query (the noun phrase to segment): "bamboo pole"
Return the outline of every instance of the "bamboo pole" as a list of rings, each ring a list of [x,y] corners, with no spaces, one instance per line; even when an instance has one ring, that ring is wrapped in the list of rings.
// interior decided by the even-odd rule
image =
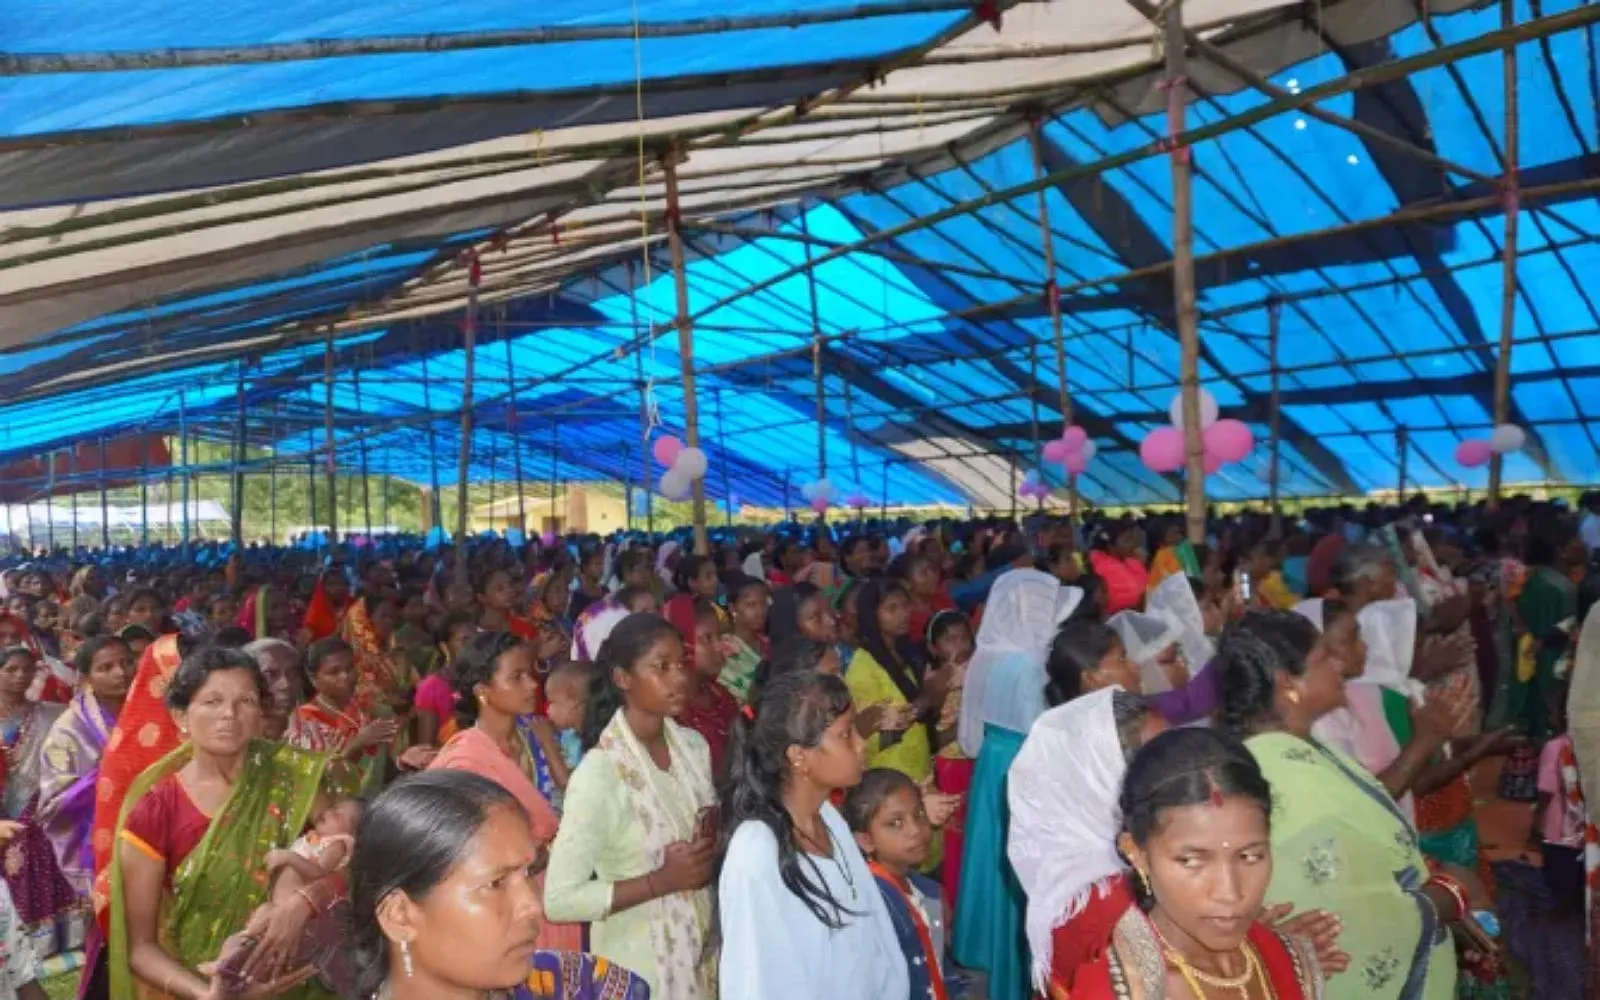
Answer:
[[[336,466],[337,462],[334,422],[334,372],[335,364],[334,341],[334,329],[330,324],[326,334],[324,354],[324,388],[325,392],[324,409],[325,469],[329,499],[328,510],[328,542],[330,547],[338,545],[338,524],[339,520]]]
[[[731,528],[733,524],[733,503],[728,466],[728,452],[723,417],[723,390],[719,387],[715,392],[716,415],[721,485],[724,498],[725,526]]]
[[[148,499],[149,457],[150,446],[149,435],[143,435],[141,439],[140,488],[141,517],[140,534],[140,546],[149,547]]]
[[[1398,457],[1398,464],[1397,495],[1399,502],[1403,504],[1408,485],[1409,441],[1409,431],[1407,427],[1401,426],[1396,428],[1396,442]]]
[[[689,447],[700,448],[698,409],[693,362],[693,322],[690,317],[687,278],[681,229],[682,223],[677,176],[678,153],[675,149],[662,162],[666,194],[669,240],[676,299],[676,318],[684,400],[684,421],[686,441]],[[693,508],[693,533],[696,553],[706,555],[710,552],[706,526],[704,478],[696,478],[692,484]]]
[[[245,380],[245,359],[239,359],[236,377],[236,414],[233,447],[233,467],[230,479],[231,491],[230,537],[236,550],[243,551],[243,515],[245,499],[244,468],[246,457],[245,443],[246,409],[244,384]]]
[[[467,268],[468,300],[463,323],[464,367],[460,421],[461,438],[458,459],[458,473],[456,538],[457,552],[455,567],[456,582],[470,586],[470,571],[466,553],[470,493],[468,485],[472,447],[473,423],[474,354],[479,305],[478,291],[481,280],[481,265],[476,252],[468,251],[465,262]]]
[[[363,437],[357,444],[362,488],[363,525],[365,534],[370,543],[372,533],[372,512],[370,490],[370,477],[368,443]],[[358,412],[365,413],[362,400],[360,372],[359,366],[352,364],[351,375],[355,406]]]
[[[173,544],[174,538],[174,525],[171,517],[174,492],[175,488],[174,482],[175,468],[170,444],[169,449],[164,496],[166,515],[164,519],[162,536],[164,544],[169,545]],[[182,425],[180,418],[180,430]]]
[[[431,404],[431,380],[428,374],[429,349],[424,346],[421,363],[423,386],[424,409],[427,413],[427,434],[429,453],[430,492],[429,496],[430,514],[430,527],[442,528],[442,520],[436,427],[436,421]]]
[[[101,532],[101,550],[108,553],[110,549],[110,533],[108,511],[107,480],[107,442],[106,437],[103,433],[99,439],[99,489]]]
[[[1268,305],[1269,334],[1270,394],[1270,427],[1271,445],[1269,481],[1273,538],[1282,538],[1282,508],[1280,496],[1281,452],[1281,370],[1279,361],[1280,347],[1280,305],[1274,301]]]
[[[309,528],[311,532],[321,535],[317,507],[316,468],[317,464],[314,456],[307,455],[307,473],[309,512]]]
[[[525,491],[523,481],[522,449],[516,401],[514,395],[507,404],[508,426],[513,449],[513,471],[515,476],[519,529],[526,537],[527,527]],[[503,305],[499,311],[500,335],[503,341],[506,358],[508,384],[515,386],[516,371],[512,339],[506,330],[506,309]]]
[[[649,442],[650,421],[649,406],[649,383],[645,380],[643,364],[643,346],[632,348],[635,372],[639,395],[639,486],[646,498],[648,531],[653,534],[653,500],[650,483],[651,478]],[[640,341],[638,302],[639,286],[635,262],[630,259],[626,265],[629,298],[630,324],[634,341]],[[629,524],[632,525],[632,498],[630,494],[629,501]]]
[[[827,477],[825,378],[823,362],[824,338],[821,328],[813,255],[813,246],[809,232],[808,213],[803,207],[799,217],[803,237],[806,241],[804,245],[806,264],[805,272],[813,339],[811,347],[815,399],[818,481]]]
[[[1518,284],[1518,232],[1520,213],[1519,182],[1519,100],[1516,45],[1508,43],[1502,51],[1503,84],[1505,97],[1505,119],[1504,174],[1502,182],[1502,196],[1504,200],[1504,230],[1502,244],[1502,274],[1501,325],[1494,383],[1493,407],[1495,426],[1503,425],[1509,420],[1511,366],[1514,341]],[[1491,510],[1498,509],[1503,479],[1503,455],[1495,452],[1490,461],[1488,506]],[[1501,0],[1501,31],[1508,31],[1515,26],[1515,0]]]
[[[189,467],[190,463],[186,399],[186,393],[179,391],[179,431],[181,462],[183,468],[182,485],[182,529],[181,542],[183,559],[186,563],[190,556],[190,484]],[[168,510],[170,522],[170,497]]]
[[[55,547],[53,510],[56,485],[58,457],[56,452],[52,451],[48,457],[49,464],[46,503],[47,551],[53,554]]]
[[[1169,156],[1173,193],[1173,280],[1180,348],[1180,374],[1186,457],[1185,496],[1187,535],[1191,544],[1204,544],[1206,533],[1204,450],[1201,423],[1199,360],[1200,354],[1194,268],[1190,147],[1184,139],[1187,95],[1185,43],[1180,3],[1174,2],[1167,5],[1164,30],[1166,77],[1161,86],[1166,90]]]
[[[1063,323],[1058,290],[1057,272],[1048,201],[1048,187],[1040,187],[1037,192],[1043,261],[1045,270],[1044,293],[1047,302],[1057,363],[1058,391],[1063,427],[1071,426],[1073,421]],[[1035,118],[1030,124],[1028,135],[1033,155],[1036,177],[1049,176],[1045,164],[1041,123]],[[1068,471],[1067,478],[1069,523],[1076,525],[1079,503],[1077,476]]]
[[[69,509],[71,518],[71,549],[75,555],[79,549],[78,510],[78,488],[77,484],[78,460],[78,450],[75,444],[68,452]]]
[[[1030,383],[1027,394],[1030,402],[1030,419],[1031,431],[1030,438],[1033,446],[1032,465],[1043,482],[1043,468],[1042,443],[1040,430],[1038,394],[1032,390],[1038,381],[1038,340],[1029,337],[1029,375]],[[1042,510],[1044,503],[1043,497],[1039,495],[1036,499],[1036,510]]]
[[[274,418],[271,425],[273,430],[272,445],[272,453],[268,469],[269,497],[269,536],[273,544],[277,544],[279,540],[277,529],[278,493],[277,487],[278,483],[277,475],[279,462],[279,432],[281,428],[277,419],[280,408],[278,401],[274,401],[273,406]]]
[[[789,29],[873,19],[937,13],[971,13],[972,0],[898,0],[894,2],[851,5],[766,15],[724,16],[642,23],[556,25],[508,30],[440,33],[347,39],[319,39],[248,46],[170,48],[153,50],[16,54],[0,56],[0,76],[106,72],[249,65],[379,55],[445,52],[602,41],[676,38],[760,30]]]

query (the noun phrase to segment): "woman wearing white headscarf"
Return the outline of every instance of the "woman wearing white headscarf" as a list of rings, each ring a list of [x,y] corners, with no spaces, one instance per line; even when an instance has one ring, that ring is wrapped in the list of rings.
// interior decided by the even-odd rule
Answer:
[[[1150,733],[1143,724],[1150,714],[1143,699],[1116,686],[1093,691],[1044,713],[1032,727],[1010,771],[1007,799],[1011,815],[1007,854],[1027,899],[1025,924],[1034,988],[1048,997],[1052,983],[1070,993],[1076,971],[1110,940],[1112,928],[1134,902],[1116,846],[1121,820],[1118,802],[1127,760]]]
[[[958,964],[988,972],[989,995],[997,1000],[1016,1000],[1027,995],[1026,953],[1022,928],[1024,903],[1006,859],[1007,812],[1007,774],[1030,728],[1045,710],[1046,662],[1054,633],[1083,599],[1080,589],[1063,587],[1056,577],[1033,569],[1017,569],[1000,576],[990,594],[963,692],[957,736],[964,752],[976,761],[968,802],[959,897],[954,922],[953,954]]]
[[[1583,860],[1586,880],[1587,948],[1588,960],[1586,964],[1587,996],[1600,995],[1600,897],[1593,889],[1600,877],[1600,844],[1594,834],[1595,820],[1600,817],[1600,604],[1595,604],[1586,616],[1578,640],[1566,706],[1573,761],[1576,766],[1585,812],[1586,840]]]

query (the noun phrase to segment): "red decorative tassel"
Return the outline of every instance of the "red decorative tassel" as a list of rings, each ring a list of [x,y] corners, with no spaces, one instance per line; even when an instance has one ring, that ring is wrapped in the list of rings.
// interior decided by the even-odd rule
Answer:
[[[979,0],[974,9],[974,14],[981,20],[989,24],[997,31],[1001,30],[1002,24],[1002,13],[996,0]]]

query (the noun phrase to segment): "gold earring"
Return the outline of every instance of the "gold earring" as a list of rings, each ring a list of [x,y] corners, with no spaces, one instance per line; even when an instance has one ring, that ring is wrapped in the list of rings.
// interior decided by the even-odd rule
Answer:
[[[1300,693],[1297,690],[1291,689],[1287,691],[1285,696],[1290,703],[1298,705],[1301,699]]]
[[[400,943],[401,956],[404,974],[408,978],[413,977],[414,972],[409,944],[406,940]]]
[[[1142,893],[1147,896],[1153,896],[1153,892],[1151,888],[1148,874],[1144,870],[1135,868],[1135,873],[1139,881]]]

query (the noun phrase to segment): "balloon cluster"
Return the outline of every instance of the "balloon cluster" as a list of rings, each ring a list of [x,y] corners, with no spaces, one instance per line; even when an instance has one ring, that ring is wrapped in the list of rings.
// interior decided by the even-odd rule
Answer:
[[[1219,408],[1215,398],[1208,390],[1200,389],[1200,420],[1204,443],[1204,468],[1207,475],[1214,474],[1226,465],[1242,461],[1254,449],[1254,436],[1248,425],[1234,419],[1219,419]],[[1186,444],[1181,392],[1168,407],[1171,426],[1158,428],[1147,435],[1140,446],[1140,457],[1147,468],[1160,473],[1174,472],[1184,467],[1186,459]]]
[[[806,484],[802,489],[802,494],[814,512],[821,514],[825,513],[838,497],[837,490],[830,480],[825,477],[817,481]]]
[[[1065,428],[1061,437],[1046,444],[1043,449],[1044,460],[1060,463],[1069,475],[1081,475],[1086,469],[1089,462],[1097,453],[1097,445],[1090,439],[1086,430],[1079,425],[1072,425]]]
[[[847,506],[859,512],[871,506],[871,500],[862,492],[858,490],[849,495],[846,501]]]
[[[1496,426],[1488,439],[1468,439],[1459,443],[1455,454],[1458,463],[1467,468],[1477,468],[1488,464],[1496,454],[1502,455],[1520,451],[1527,443],[1527,433],[1519,426],[1512,424],[1504,424]]]
[[[1025,475],[1023,481],[1018,488],[1018,495],[1023,498],[1041,500],[1047,499],[1052,493],[1051,487],[1042,481],[1037,470],[1029,470]]]
[[[658,491],[668,499],[676,501],[686,500],[691,496],[693,482],[704,478],[708,467],[707,457],[701,449],[686,446],[675,437],[669,435],[657,439],[651,449],[657,462],[668,467],[659,480]]]

